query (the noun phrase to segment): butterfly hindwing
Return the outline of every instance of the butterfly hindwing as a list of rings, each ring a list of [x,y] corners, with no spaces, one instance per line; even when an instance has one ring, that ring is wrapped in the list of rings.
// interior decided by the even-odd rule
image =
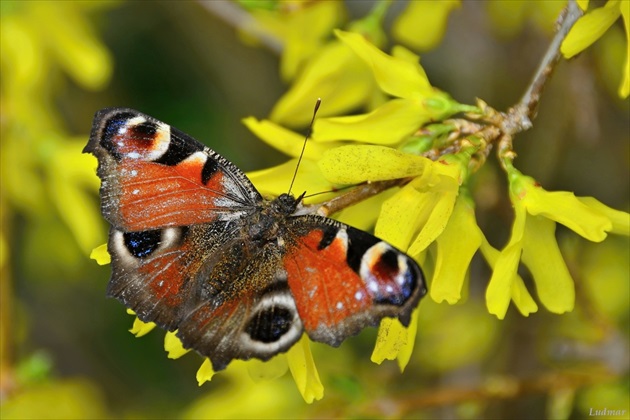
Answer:
[[[301,321],[283,269],[281,267],[281,249],[271,244],[260,247],[243,247],[241,241],[236,241],[219,251],[214,266],[201,269],[208,274],[198,278],[199,282],[195,289],[199,295],[192,299],[198,303],[181,322],[177,334],[185,347],[195,349],[211,360],[215,371],[225,368],[232,359],[246,360],[252,358],[267,360],[279,353],[286,351],[301,337],[303,330]]]
[[[311,339],[337,346],[346,338],[356,334],[366,327],[377,325],[383,317],[397,317],[405,326],[409,325],[411,313],[426,290],[422,272],[415,261],[387,243],[367,233],[333,220],[313,215],[291,218],[292,223],[299,234],[284,256],[283,263],[299,314],[305,330]]]

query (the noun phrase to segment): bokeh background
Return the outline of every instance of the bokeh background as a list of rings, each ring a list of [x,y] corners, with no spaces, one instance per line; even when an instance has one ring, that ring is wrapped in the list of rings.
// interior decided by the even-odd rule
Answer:
[[[279,51],[259,45],[240,35],[234,24],[200,1],[136,2],[112,1],[1,1],[1,228],[0,247],[1,302],[1,413],[3,418],[208,417],[294,417],[581,418],[598,409],[629,410],[629,238],[614,237],[594,245],[559,227],[558,238],[577,287],[576,310],[560,317],[543,309],[525,319],[512,308],[503,322],[486,313],[483,296],[490,274],[481,259],[472,263],[467,300],[454,306],[423,300],[416,349],[402,375],[394,362],[376,366],[369,361],[377,331],[367,330],[335,349],[313,344],[315,361],[326,390],[324,399],[307,406],[288,374],[272,380],[254,380],[242,372],[220,374],[200,388],[194,377],[202,359],[193,353],[174,361],[166,358],[161,330],[138,339],[127,332],[133,320],[118,302],[103,297],[110,270],[89,259],[90,250],[106,241],[107,227],[99,215],[94,162],[80,152],[87,141],[94,112],[108,106],[132,107],[170,123],[215,149],[245,171],[265,168],[284,162],[285,157],[256,139],[240,122],[246,115],[264,118],[287,87],[279,76]],[[629,210],[629,103],[616,95],[628,46],[620,19],[602,39],[575,60],[561,63],[545,93],[534,128],[516,139],[517,165],[524,173],[534,176],[548,190],[565,190],[597,198],[613,208]],[[450,15],[444,36],[437,47],[422,53],[422,63],[432,83],[463,103],[473,103],[477,96],[501,111],[518,101],[551,37],[549,18],[558,12],[557,2],[534,2],[537,7],[524,7],[522,2],[466,2]],[[491,161],[477,176],[473,191],[478,207],[477,218],[490,242],[499,248],[507,241],[512,215],[501,170]],[[347,1],[344,23],[365,15],[375,3],[368,1]],[[386,31],[406,2],[395,2],[385,22]]]

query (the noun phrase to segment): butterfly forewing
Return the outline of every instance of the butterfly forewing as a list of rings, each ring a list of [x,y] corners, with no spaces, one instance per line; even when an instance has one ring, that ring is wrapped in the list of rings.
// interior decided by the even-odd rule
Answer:
[[[256,207],[262,199],[245,175],[227,160],[184,133],[151,117],[130,109],[114,108],[100,111],[96,114],[90,140],[84,151],[93,153],[99,160],[98,174],[101,178],[101,197],[103,214],[113,226],[126,231],[146,230],[211,222],[217,220],[232,220],[244,217]]]

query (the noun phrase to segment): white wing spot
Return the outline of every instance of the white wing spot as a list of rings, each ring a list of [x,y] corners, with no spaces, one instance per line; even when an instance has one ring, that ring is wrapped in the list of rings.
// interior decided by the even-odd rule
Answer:
[[[342,302],[337,302],[336,307],[339,310],[343,309],[344,306]]]
[[[357,291],[355,294],[355,299],[358,301],[362,300],[364,295],[363,294],[361,291]]]

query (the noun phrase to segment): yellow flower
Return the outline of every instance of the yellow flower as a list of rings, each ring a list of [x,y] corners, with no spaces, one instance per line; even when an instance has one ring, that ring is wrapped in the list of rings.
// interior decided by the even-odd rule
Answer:
[[[561,51],[565,58],[569,59],[587,48],[602,36],[621,15],[623,19],[626,33],[626,56],[623,80],[619,88],[618,96],[625,98],[629,96],[630,92],[630,57],[627,49],[630,44],[630,2],[619,0],[609,0],[604,7],[597,8],[589,12],[578,20],[572,28],[561,46]]]
[[[94,248],[90,254],[90,258],[96,261],[100,265],[108,265],[111,261],[111,257],[107,250],[107,244],[103,244],[95,248]]]
[[[318,162],[318,166],[326,179],[333,183],[340,184],[357,184],[367,181],[374,181],[398,179],[421,175],[433,162],[429,159],[420,156],[404,153],[388,147],[372,145],[349,145],[328,150]]]
[[[430,295],[435,302],[439,303],[445,300],[450,304],[456,304],[460,299],[465,279],[471,259],[483,242],[484,236],[476,222],[474,212],[474,203],[465,188],[460,188],[452,213],[445,228],[436,240],[436,250],[435,267],[430,290]]]
[[[269,118],[273,121],[293,127],[305,125],[309,122],[315,98],[322,98],[322,105],[319,112],[320,117],[335,115],[360,107],[370,107],[383,101],[383,94],[379,92],[369,69],[364,62],[353,53],[349,46],[337,40],[333,40],[310,53],[309,57],[304,57],[304,64],[299,72],[295,74],[294,81],[289,89],[278,101],[272,110]],[[380,23],[388,6],[388,2],[377,2],[368,16],[350,25],[353,30],[378,44],[382,43],[383,36]],[[292,36],[303,44],[304,32],[310,32],[310,24],[292,26]],[[321,2],[318,4],[340,4],[337,2]],[[331,27],[327,34],[331,34]]]
[[[533,22],[539,29],[551,35],[554,30],[554,26],[561,9],[566,6],[567,1],[547,0],[542,1],[516,0],[509,1],[493,1],[485,3],[492,27],[500,36],[507,37],[511,37],[521,32],[525,26],[529,21]]]
[[[401,372],[404,370],[410,359],[414,347],[418,324],[418,308],[412,314],[410,326],[406,328],[402,325],[398,319],[384,318],[380,324],[376,343],[371,357],[371,361],[380,365],[385,360],[397,360]]]
[[[262,8],[256,8],[250,11],[254,18],[242,29],[243,35],[250,35],[262,32],[270,34],[283,44],[282,55],[280,65],[282,78],[287,81],[293,79],[299,72],[303,66],[316,52],[320,50],[331,30],[337,26],[343,18],[343,5],[338,2],[318,2],[297,1],[290,3],[278,3],[279,7],[272,10],[266,10]]]
[[[164,348],[167,353],[167,357],[171,359],[176,359],[188,353],[191,349],[185,349],[180,339],[176,335],[176,331],[171,332],[167,331],[164,338]]]
[[[413,1],[409,2],[407,8],[398,18],[394,24],[392,29],[393,35],[397,40],[417,50],[422,51],[430,50],[436,46],[442,38],[446,29],[449,13],[454,9],[460,6],[460,0],[426,0],[424,1]]]
[[[415,132],[424,124],[432,120],[439,120],[461,111],[471,109],[455,102],[446,94],[432,87],[418,61],[419,57],[402,47],[395,48],[392,55],[388,55],[378,49],[358,33],[335,31],[338,38],[351,48],[369,67],[377,84],[384,93],[397,97],[386,102],[370,113],[343,117],[320,118],[315,121],[313,133],[313,140],[320,142],[342,140],[350,140],[387,145],[392,145],[400,142]]]
[[[424,162],[418,176],[384,202],[375,229],[375,235],[387,241],[401,250],[407,250],[410,255],[417,259],[421,259],[427,247],[442,235],[451,218],[458,193],[463,169],[466,165],[467,159],[460,156],[444,156],[441,161],[435,162],[428,160]],[[414,345],[417,327],[417,309],[413,315],[409,328],[404,328],[397,319],[382,319],[376,344],[372,356],[372,361],[379,363],[386,359],[397,359],[400,369],[403,370],[409,360]],[[468,259],[465,254],[460,259]],[[458,287],[456,279],[453,287]],[[448,283],[454,280],[448,278]]]
[[[156,326],[156,324],[151,322],[144,322],[140,320],[137,316],[134,320],[132,327],[129,331],[138,338],[143,336],[147,334],[153,330]],[[127,313],[131,315],[135,315],[134,311],[130,309],[127,309]]]
[[[561,223],[585,238],[595,242],[603,241],[610,231],[627,234],[628,219],[624,223],[620,214],[598,202],[594,204],[591,199],[578,198],[568,192],[547,192],[530,177],[525,176],[511,166],[508,172],[510,183],[510,195],[515,211],[515,219],[513,225],[511,238],[496,260],[493,273],[486,294],[486,299],[489,312],[501,319],[505,316],[510,300],[518,290],[513,289],[516,278],[516,271],[521,260],[529,269],[533,277],[540,301],[551,312],[562,313],[573,310],[575,293],[573,282],[559,249],[555,237],[555,222]],[[519,283],[517,289],[523,290]],[[532,307],[531,302],[524,305]],[[615,225],[611,219],[616,220]]]
[[[266,143],[289,156],[297,158],[302,151],[304,143],[304,135],[299,134],[285,128],[269,120],[258,120],[253,117],[247,117],[242,120],[243,124],[254,134]],[[304,151],[304,159],[318,160],[326,150],[338,146],[338,143],[323,144],[315,143],[310,141]],[[312,101],[310,110],[306,114],[312,114],[313,107],[316,102]]]
[[[315,366],[313,358],[310,349],[310,342],[307,336],[305,335],[288,351],[287,356],[288,364],[299,391],[306,402],[310,404],[315,400],[319,400],[323,398],[324,389]]]

